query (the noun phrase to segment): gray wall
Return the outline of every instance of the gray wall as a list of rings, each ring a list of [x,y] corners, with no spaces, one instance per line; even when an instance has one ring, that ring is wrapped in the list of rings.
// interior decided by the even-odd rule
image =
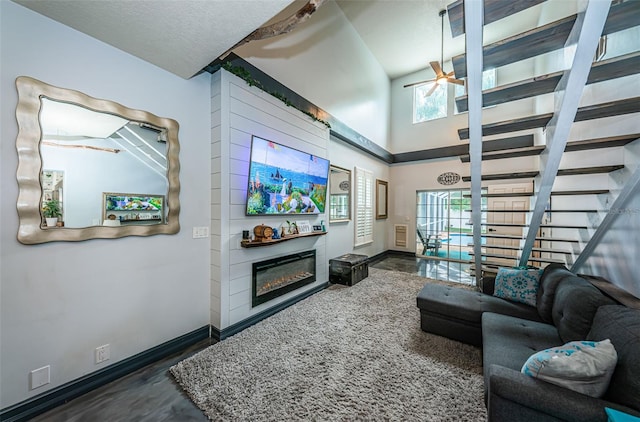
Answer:
[[[0,243],[1,275],[0,332],[0,409],[105,367],[94,363],[94,348],[107,343],[111,345],[111,358],[106,364],[114,363],[209,324],[209,239],[192,239],[191,227],[209,225],[210,111],[210,75],[204,74],[187,81],[13,3],[0,0],[0,28],[2,74],[0,80],[1,166]],[[17,98],[15,78],[21,75],[30,76],[53,85],[75,89],[92,96],[116,101],[126,106],[177,120],[180,125],[181,232],[173,236],[134,237],[112,240],[93,240],[76,243],[61,242],[27,246],[17,243],[16,180],[17,158],[15,143],[17,132],[15,113]],[[51,384],[29,391],[29,371],[51,365]]]

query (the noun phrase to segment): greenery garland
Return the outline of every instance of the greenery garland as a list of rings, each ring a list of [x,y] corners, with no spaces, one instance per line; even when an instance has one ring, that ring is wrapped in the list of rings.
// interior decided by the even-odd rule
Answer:
[[[250,72],[241,66],[235,66],[231,64],[232,63],[228,61],[221,65],[222,68],[244,80],[249,86],[254,86],[282,101],[286,106],[295,108],[299,111],[307,115],[315,121],[324,124],[327,128],[331,128],[330,124],[326,121],[320,119],[312,113],[294,106],[292,102],[286,98],[284,94],[274,91],[267,91],[259,80],[255,79],[251,76]]]

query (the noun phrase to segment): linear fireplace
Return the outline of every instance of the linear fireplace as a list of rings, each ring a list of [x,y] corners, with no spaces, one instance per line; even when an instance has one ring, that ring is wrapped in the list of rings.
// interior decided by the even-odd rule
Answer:
[[[316,280],[316,251],[313,250],[276,258],[252,264],[252,307],[254,307],[306,285],[312,283]]]

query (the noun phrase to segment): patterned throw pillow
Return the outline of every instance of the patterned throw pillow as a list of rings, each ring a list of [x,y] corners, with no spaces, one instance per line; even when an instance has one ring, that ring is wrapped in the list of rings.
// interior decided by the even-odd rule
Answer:
[[[577,341],[568,343],[562,346],[547,349],[534,354],[526,361],[521,370],[523,374],[594,397],[602,397],[606,391],[617,363],[617,353],[610,340],[606,339],[600,342],[586,341]]]
[[[542,273],[543,269],[513,268],[499,268],[495,281],[494,296],[534,306],[536,306],[537,293],[540,277]]]

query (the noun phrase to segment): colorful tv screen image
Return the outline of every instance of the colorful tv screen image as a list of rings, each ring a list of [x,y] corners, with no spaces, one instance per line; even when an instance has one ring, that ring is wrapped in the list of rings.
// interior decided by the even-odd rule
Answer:
[[[267,140],[253,136],[252,141],[251,154],[247,192],[246,215],[289,214],[319,214],[325,212],[329,161],[323,158],[310,154]]]

